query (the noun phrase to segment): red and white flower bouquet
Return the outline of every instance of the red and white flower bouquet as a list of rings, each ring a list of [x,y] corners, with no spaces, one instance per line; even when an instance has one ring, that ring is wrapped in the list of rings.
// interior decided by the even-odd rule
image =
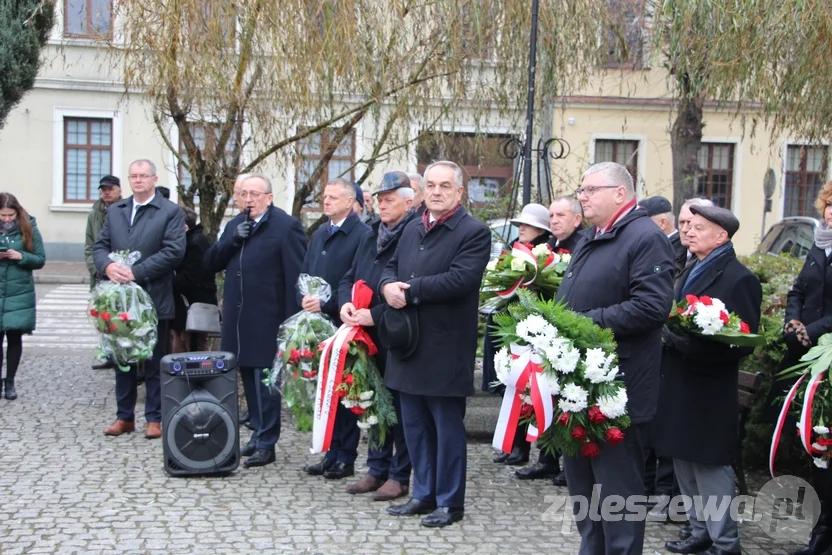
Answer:
[[[669,316],[669,325],[674,326],[691,334],[734,346],[753,347],[764,345],[766,341],[763,336],[751,333],[748,324],[742,321],[740,317],[734,313],[728,312],[724,304],[721,300],[704,295],[699,297],[692,295],[687,295],[684,300],[674,306]]]

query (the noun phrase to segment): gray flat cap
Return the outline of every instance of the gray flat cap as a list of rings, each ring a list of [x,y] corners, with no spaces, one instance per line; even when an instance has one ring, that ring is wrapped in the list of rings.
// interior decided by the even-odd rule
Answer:
[[[689,210],[694,214],[698,214],[721,227],[725,230],[730,238],[737,232],[740,226],[740,222],[731,211],[721,207],[713,206],[691,205]]]
[[[400,171],[392,171],[384,174],[382,179],[378,186],[374,195],[378,195],[380,193],[391,191],[400,188],[411,188],[410,178],[404,173]]]
[[[672,212],[672,206],[669,200],[662,196],[654,196],[642,200],[637,204],[645,209],[650,217],[665,213]]]

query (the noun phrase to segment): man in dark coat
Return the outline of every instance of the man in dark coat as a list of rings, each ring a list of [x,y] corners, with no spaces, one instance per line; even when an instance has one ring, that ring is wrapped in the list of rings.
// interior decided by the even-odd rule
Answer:
[[[430,165],[425,172],[425,201],[427,209],[421,218],[410,223],[402,234],[397,251],[383,273],[379,286],[391,310],[385,313],[381,326],[382,338],[395,321],[409,320],[414,332],[408,335],[407,344],[389,352],[384,384],[400,393],[404,431],[414,470],[412,497],[406,504],[388,507],[388,512],[396,516],[431,513],[421,521],[423,526],[444,527],[463,518],[464,512],[467,450],[464,420],[467,396],[473,395],[474,358],[476,353],[479,291],[483,273],[490,257],[491,237],[489,229],[468,214],[460,204],[463,192],[462,170],[454,162],[441,161]]]
[[[242,181],[239,196],[245,210],[229,222],[223,235],[207,252],[204,258],[206,269],[213,274],[225,270],[221,349],[236,354],[241,375],[253,434],[241,451],[246,467],[261,466],[275,462],[275,446],[280,436],[280,398],[274,396],[263,382],[262,369],[271,367],[275,358],[276,340],[280,324],[299,309],[295,289],[305,251],[305,235],[300,222],[273,205],[272,185],[266,175],[254,173]]]
[[[157,342],[151,358],[143,363],[146,388],[145,416],[147,423],[145,435],[149,440],[161,437],[160,359],[165,355],[170,320],[174,319],[173,278],[175,269],[183,259],[186,245],[184,219],[180,207],[162,197],[156,190],[156,167],[150,160],[137,160],[129,166],[129,180],[134,195],[111,206],[98,240],[93,248],[93,257],[99,273],[115,283],[136,282],[149,294],[158,317]],[[135,431],[135,406],[137,398],[137,368],[131,364],[128,372],[115,369],[116,378],[117,420],[103,431],[108,435],[117,435]],[[141,252],[141,257],[131,268],[109,260],[110,253],[123,250]]]
[[[548,244],[555,250],[561,249],[571,254],[576,248],[583,236],[582,232],[583,216],[580,203],[573,196],[558,196],[551,202],[549,209],[549,221],[552,237]]]
[[[385,373],[387,350],[379,340],[377,327],[387,306],[379,291],[378,285],[383,271],[395,252],[403,230],[416,215],[411,209],[414,193],[406,174],[394,170],[385,174],[377,190],[380,219],[362,239],[351,268],[341,281],[339,288],[339,298],[342,320],[349,325],[359,325],[364,327],[379,350],[375,358],[382,374]],[[368,473],[357,482],[349,485],[345,490],[351,494],[361,494],[374,491],[373,500],[388,501],[407,495],[409,491],[411,464],[402,427],[400,399],[397,391],[391,390],[398,422],[388,433],[382,446],[378,449],[370,449],[368,453]],[[374,291],[370,309],[356,309],[352,303],[352,290],[354,283],[362,279]]]
[[[332,288],[331,298],[326,303],[315,297],[307,296],[301,299],[302,309],[310,312],[321,312],[333,320],[336,326],[341,325],[338,291],[339,284],[352,265],[360,243],[370,228],[361,221],[353,209],[358,190],[353,183],[337,177],[326,185],[323,197],[324,214],[330,219],[313,233],[303,265],[302,273],[323,278]],[[321,475],[328,479],[341,479],[354,474],[354,462],[357,457],[357,446],[360,439],[360,430],[357,426],[357,416],[337,402],[335,422],[329,450],[320,462],[304,466],[303,470],[312,476]]]
[[[738,372],[740,360],[752,352],[753,348],[737,348],[665,327],[663,331],[662,390],[657,417],[654,426],[657,453],[673,458],[676,477],[682,494],[690,499],[700,495],[705,503],[715,499],[718,505],[734,498],[735,480],[732,463],[737,445],[738,394]],[[690,250],[698,261],[684,273],[675,292],[677,302],[687,295],[707,296],[724,302],[726,311],[736,313],[756,333],[760,319],[762,291],[759,279],[737,260],[731,240],[740,223],[729,210],[717,207],[691,206],[693,216],[687,236]],[[710,555],[728,555],[741,553],[737,523],[727,510],[718,519],[711,515],[705,521],[693,508],[687,511],[692,530],[690,538],[666,543],[666,548],[673,553],[706,553]],[[707,410],[703,410],[703,399],[707,399]]]
[[[622,378],[626,386],[628,398],[627,409],[632,423],[622,442],[616,445],[601,443],[598,457],[563,457],[570,495],[591,501],[596,486],[600,492],[599,507],[608,496],[644,495],[642,441],[646,426],[654,416],[658,397],[662,326],[666,322],[672,302],[673,257],[669,242],[641,208],[637,208],[632,177],[624,166],[609,161],[589,167],[577,192],[586,219],[594,225],[572,257],[556,296],[571,309],[590,318],[597,324],[614,332]],[[621,512],[621,520],[596,521],[585,515],[576,523],[582,538],[580,554],[641,554],[643,546],[645,523],[629,506]]]
[[[678,285],[678,281],[683,272],[690,266],[696,262],[697,258],[690,253],[688,249],[688,242],[687,234],[690,229],[690,224],[693,217],[691,210],[691,206],[715,206],[711,200],[703,198],[695,198],[685,201],[680,210],[678,217],[678,223],[680,243],[682,247],[686,249],[685,257],[685,261],[680,270],[678,266],[674,280],[674,290]]]
[[[680,233],[676,228],[676,219],[673,213],[670,201],[664,197],[660,196],[655,196],[644,199],[638,205],[645,209],[648,215],[665,234],[669,240],[673,249],[675,263],[677,272],[681,272],[684,268],[686,264],[688,256],[688,251],[686,246],[682,244],[682,239]]]

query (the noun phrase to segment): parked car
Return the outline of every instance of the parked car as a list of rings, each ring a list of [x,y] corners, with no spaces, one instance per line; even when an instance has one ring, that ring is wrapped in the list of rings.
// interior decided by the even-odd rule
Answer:
[[[519,228],[511,223],[509,219],[502,218],[488,221],[488,225],[491,230],[492,238],[491,259],[497,258],[506,246],[511,244],[519,236]]]
[[[809,217],[787,217],[772,226],[764,236],[756,250],[755,254],[770,254],[775,255],[788,254],[804,260],[813,244],[815,230],[819,225],[819,220]]]

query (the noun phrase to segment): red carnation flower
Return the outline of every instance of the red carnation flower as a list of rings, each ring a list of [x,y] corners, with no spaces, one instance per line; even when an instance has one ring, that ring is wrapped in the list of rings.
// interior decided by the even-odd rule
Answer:
[[[706,306],[712,306],[713,302],[711,297],[707,296],[704,295],[699,298],[699,302]]]
[[[817,444],[821,446],[827,447],[832,446],[832,438],[818,438],[816,441]]]
[[[114,324],[110,324],[109,326],[109,330],[113,332],[117,331],[117,327]]]
[[[750,333],[750,328],[747,323],[743,322],[740,322],[740,332],[743,333]]]
[[[699,300],[696,296],[688,294],[685,298],[686,298],[687,303],[691,306],[692,306],[696,305],[699,301]]]
[[[303,358],[311,359],[315,356],[313,352],[307,349],[304,349],[301,354]]]
[[[300,362],[301,358],[301,352],[295,349],[290,350],[290,359],[289,359],[291,364],[296,365]]]
[[[586,439],[586,430],[582,426],[578,425],[573,428],[571,432],[571,437],[577,440],[582,441]]]
[[[526,419],[530,418],[533,415],[534,409],[532,405],[524,403],[521,407],[520,413],[520,417]]]
[[[93,317],[97,317],[99,316],[99,312],[95,309],[94,308],[89,310],[90,314]]]
[[[125,312],[121,312],[123,313],[119,313],[119,317],[122,321],[126,322],[130,320],[129,314]]]
[[[107,312],[101,312],[100,316],[105,322],[109,322],[111,319],[111,315]]]
[[[365,409],[364,409],[359,406],[354,406],[349,410],[353,413],[360,416],[361,415],[365,412],[366,412]]]
[[[346,374],[343,381],[347,384],[352,386],[354,379],[352,374]]]
[[[602,423],[606,421],[606,417],[601,411],[597,405],[590,408],[588,412],[588,416],[591,422],[596,423]]]
[[[562,248],[558,248],[557,253],[562,255],[565,254],[570,254],[570,251],[566,249]]]
[[[580,451],[580,455],[584,457],[594,457],[600,455],[600,450],[597,444],[593,442],[589,442],[582,445]]]
[[[677,312],[680,314],[684,314],[684,309],[681,307],[677,307]]]
[[[558,423],[564,426],[566,426],[568,422],[568,414],[564,412],[558,419]]]
[[[606,438],[607,442],[611,445],[615,445],[623,441],[624,437],[624,433],[619,429],[614,427],[608,429],[606,433]]]
[[[721,311],[719,315],[720,319],[723,323],[724,325],[728,325],[730,321],[730,317],[727,312],[723,311]]]

